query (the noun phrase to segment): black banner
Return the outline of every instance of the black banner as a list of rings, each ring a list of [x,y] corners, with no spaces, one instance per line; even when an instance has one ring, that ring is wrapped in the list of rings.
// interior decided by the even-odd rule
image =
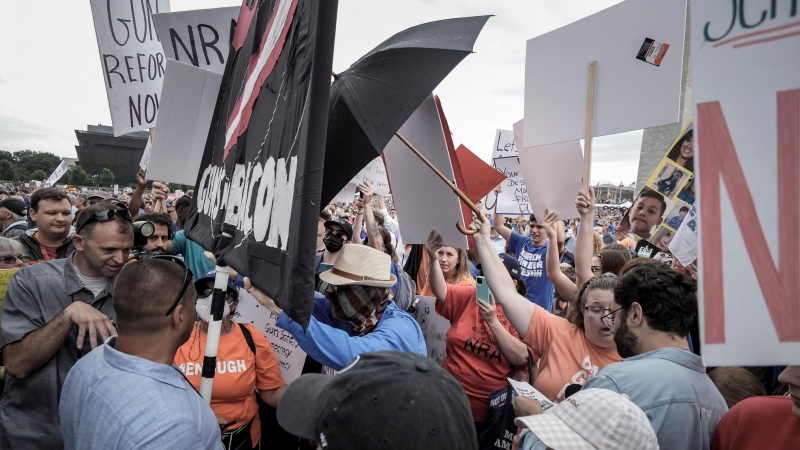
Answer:
[[[217,255],[223,262],[251,279],[255,285],[272,297],[288,315],[305,326],[313,309],[314,260],[323,168],[337,2],[328,0],[244,0],[206,144],[186,232],[189,238]],[[223,231],[233,234],[233,239],[220,239]]]

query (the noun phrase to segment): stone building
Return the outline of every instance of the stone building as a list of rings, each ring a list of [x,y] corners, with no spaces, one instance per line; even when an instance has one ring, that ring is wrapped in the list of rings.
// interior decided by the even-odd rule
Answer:
[[[100,175],[104,168],[110,169],[115,176],[115,183],[122,185],[136,182],[136,175],[139,168],[139,163],[143,154],[149,135],[147,131],[136,132],[117,137],[113,136],[113,130],[111,126],[97,125],[88,125],[86,131],[80,130],[74,130],[79,144],[75,146],[78,157],[78,163],[89,175]]]

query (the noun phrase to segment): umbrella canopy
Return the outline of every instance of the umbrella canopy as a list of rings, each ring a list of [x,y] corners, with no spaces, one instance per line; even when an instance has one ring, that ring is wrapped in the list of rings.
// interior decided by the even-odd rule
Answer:
[[[381,153],[394,134],[458,63],[472,51],[475,40],[490,16],[478,16],[437,21],[415,26],[393,36],[362,57],[346,71],[336,75],[331,91],[321,203],[325,205],[333,199],[361,169]]]

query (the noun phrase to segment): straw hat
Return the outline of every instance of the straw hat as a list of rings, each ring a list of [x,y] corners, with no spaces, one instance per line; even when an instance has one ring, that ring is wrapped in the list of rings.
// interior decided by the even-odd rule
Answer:
[[[365,245],[353,244],[343,245],[339,253],[333,268],[320,274],[320,279],[335,286],[358,285],[377,287],[393,287],[398,279],[390,272],[391,266],[391,256]]]

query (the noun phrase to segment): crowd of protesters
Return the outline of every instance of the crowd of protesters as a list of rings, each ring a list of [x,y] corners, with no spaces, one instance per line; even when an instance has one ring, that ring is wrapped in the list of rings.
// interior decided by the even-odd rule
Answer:
[[[597,206],[593,190],[579,192],[575,203],[581,219],[562,221],[555,210],[543,217],[482,215],[472,221],[474,250],[444,246],[437,229],[424,244],[406,245],[399,230],[415,217],[399,217],[390,197],[376,196],[368,183],[358,186],[363,196],[350,204],[329,205],[320,212],[316,240],[314,309],[306,330],[247,278],[232,273],[227,288],[216,368],[203,366],[215,273],[213,256],[185,236],[183,229],[192,206],[192,192],[176,198],[162,182],[146,192],[147,181],[142,173],[132,196],[96,191],[74,195],[59,189],[11,190],[0,195],[0,269],[16,269],[2,303],[0,429],[0,449],[210,448],[452,449],[514,448],[676,449],[800,448],[800,367],[705,367],[699,355],[697,285],[692,271],[634,255],[635,237],[619,225],[625,209]],[[253,296],[308,355],[302,376],[287,387],[272,345],[254,325],[234,321],[242,289]],[[442,366],[429,357],[422,330],[413,315],[421,295],[435,298],[435,311],[450,322]],[[508,376],[520,375],[556,406],[544,413],[541,402],[525,397],[505,398],[514,432],[499,432],[496,395],[508,389]],[[210,408],[197,392],[203,372],[217,370]],[[481,282],[490,288],[488,302],[477,298]],[[142,234],[141,223],[151,223],[151,233]]]

